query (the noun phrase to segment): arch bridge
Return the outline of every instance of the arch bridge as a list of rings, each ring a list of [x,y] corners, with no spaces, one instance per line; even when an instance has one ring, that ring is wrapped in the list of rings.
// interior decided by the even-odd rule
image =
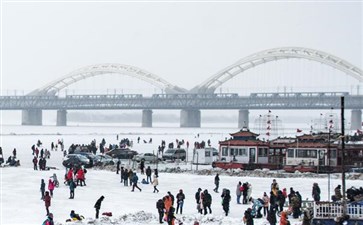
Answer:
[[[363,82],[363,74],[361,69],[342,59],[328,53],[313,49],[297,47],[283,47],[270,49],[253,54],[242,59],[218,72],[200,84],[189,90],[174,85],[168,82],[159,76],[142,69],[133,66],[120,64],[101,64],[88,66],[74,71],[67,75],[31,92],[28,96],[35,98],[34,96],[57,96],[61,90],[79,81],[93,77],[108,74],[115,74],[137,78],[165,91],[169,104],[174,105],[173,102],[189,102],[189,104],[180,104],[178,109],[181,109],[181,126],[185,126],[200,127],[200,109],[211,109],[204,106],[201,99],[205,101],[201,94],[214,94],[215,90],[224,83],[237,76],[243,76],[244,72],[260,65],[274,61],[291,58],[297,58],[315,61],[329,66],[341,71],[345,74],[354,78],[359,82]],[[30,101],[23,108],[23,124],[30,125],[40,125],[42,118],[42,109],[47,109],[36,105],[39,100],[28,100],[22,101]],[[152,126],[152,109],[169,109],[166,105],[160,108],[159,103],[166,100],[162,98],[154,100],[146,104],[146,99],[142,97],[145,102],[136,108],[143,109],[143,126]],[[226,104],[221,104],[210,108],[217,109],[227,109],[229,104],[235,104],[234,108],[240,108],[239,121],[239,127],[243,124],[248,124],[248,109],[253,109],[253,106],[244,102],[235,103],[231,99],[225,98]],[[62,100],[65,105],[58,105],[57,125],[66,125],[66,109],[73,109],[71,100],[66,98]],[[355,96],[355,105],[352,109],[360,111],[351,111],[356,124],[361,121],[362,96]],[[253,99],[261,104],[258,109],[273,109],[272,105],[266,102],[270,101],[269,96],[263,98]],[[102,106],[101,102],[93,101],[89,107],[95,109]],[[287,108],[295,108],[288,105],[293,103],[286,103],[277,102],[273,103]],[[309,96],[310,100],[319,102],[319,97],[315,96]],[[136,107],[126,104],[126,107],[117,106],[120,108],[126,108],[131,109]],[[198,104],[190,104],[193,97]],[[211,102],[217,102],[218,98],[214,97]],[[122,103],[126,98],[117,99]],[[304,107],[316,108],[313,105],[307,106]],[[264,104],[259,101],[264,98]],[[325,109],[326,105],[320,107]],[[254,96],[249,96],[250,100]],[[112,98],[112,94],[108,97]],[[183,96],[182,101],[180,96]]]

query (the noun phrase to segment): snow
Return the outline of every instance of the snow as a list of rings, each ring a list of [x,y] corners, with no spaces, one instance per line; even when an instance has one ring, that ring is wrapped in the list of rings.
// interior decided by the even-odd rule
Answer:
[[[69,199],[69,188],[63,184],[65,170],[61,163],[64,155],[60,150],[51,152],[51,159],[47,161],[47,166],[54,166],[58,170],[40,171],[34,171],[32,165],[32,156],[30,147],[40,139],[43,143],[44,148],[50,148],[51,142],[55,142],[59,139],[64,139],[66,150],[71,143],[89,144],[95,138],[98,144],[104,137],[107,143],[116,143],[116,133],[122,138],[128,138],[134,141],[134,149],[140,152],[155,152],[162,139],[169,143],[176,139],[189,141],[191,146],[196,141],[211,139],[212,147],[218,147],[218,142],[237,130],[232,128],[177,128],[167,127],[159,128],[78,126],[60,127],[47,126],[43,127],[9,126],[2,126],[1,141],[5,159],[11,155],[13,148],[17,149],[18,158],[21,162],[21,167],[4,167],[0,169],[1,181],[1,215],[0,224],[41,224],[46,218],[46,210],[39,191],[41,178],[47,183],[49,177],[56,173],[60,183],[60,187],[55,189],[51,204],[50,210],[54,215],[55,224],[147,224],[154,225],[158,224],[156,205],[156,201],[166,195],[170,190],[175,196],[181,188],[185,192],[186,198],[182,215],[175,214],[186,225],[193,224],[196,219],[202,224],[214,225],[225,224],[243,224],[242,219],[244,212],[250,205],[236,205],[235,189],[238,181],[252,183],[252,196],[257,198],[269,191],[273,177],[277,178],[280,188],[293,188],[302,194],[303,199],[311,198],[312,183],[318,182],[322,192],[322,200],[328,200],[328,179],[324,176],[311,175],[283,178],[279,172],[268,173],[268,177],[253,176],[248,173],[221,173],[220,178],[220,191],[224,188],[230,189],[232,198],[230,205],[230,215],[225,216],[221,204],[220,193],[214,193],[214,176],[218,169],[213,169],[209,166],[198,166],[199,171],[204,171],[203,175],[198,175],[195,165],[179,163],[158,164],[160,170],[180,167],[179,173],[159,172],[159,193],[153,193],[152,185],[139,184],[143,191],[131,192],[131,187],[125,187],[120,182],[120,176],[113,171],[108,170],[88,169],[86,176],[87,186],[83,187],[78,186],[75,191],[75,199]],[[213,213],[205,216],[197,213],[194,195],[199,187],[209,190],[213,198],[212,209]],[[113,212],[113,217],[102,217],[94,221],[95,213],[94,204],[101,195],[105,196],[100,212]],[[83,222],[66,223],[72,209],[86,218]],[[332,195],[334,187],[342,183],[338,176],[331,176],[330,189]],[[354,186],[363,186],[363,182],[360,180],[346,180],[347,187]],[[153,138],[153,144],[135,143],[138,136],[146,140]],[[265,218],[253,220],[256,225],[268,224]],[[301,221],[290,218],[291,224],[300,225]],[[138,172],[139,182],[145,176]],[[150,164],[151,168],[155,168],[155,164]],[[194,171],[185,171],[191,167]],[[189,158],[192,152],[189,148]]]

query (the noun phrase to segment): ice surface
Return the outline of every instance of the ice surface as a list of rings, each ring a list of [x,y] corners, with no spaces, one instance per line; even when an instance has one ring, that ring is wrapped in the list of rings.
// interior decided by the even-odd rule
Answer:
[[[86,175],[87,187],[77,187],[75,191],[75,199],[69,199],[69,188],[62,183],[65,171],[61,164],[63,155],[60,150],[51,152],[51,158],[46,165],[56,167],[58,170],[42,171],[34,171],[32,167],[32,156],[30,147],[39,139],[43,142],[44,148],[50,149],[50,144],[60,139],[64,140],[66,148],[72,143],[89,144],[94,138],[99,143],[104,137],[107,143],[116,143],[116,134],[119,133],[119,138],[131,138],[134,142],[134,149],[140,152],[151,152],[156,150],[162,139],[169,143],[176,139],[189,141],[191,146],[197,141],[210,139],[213,147],[218,147],[218,140],[223,140],[238,129],[216,128],[155,128],[121,127],[98,127],[90,126],[56,127],[50,126],[40,127],[2,126],[1,143],[5,159],[12,153],[13,148],[17,149],[18,158],[21,162],[21,167],[9,167],[1,168],[1,224],[42,224],[46,217],[44,202],[40,200],[40,180],[44,178],[46,182],[52,174],[56,173],[61,182],[60,187],[55,189],[50,209],[54,216],[55,224],[66,224],[70,211],[74,210],[86,218],[83,222],[67,223],[68,224],[159,224],[157,218],[156,201],[164,196],[169,190],[175,195],[182,188],[186,196],[183,215],[175,215],[187,225],[193,224],[196,219],[202,224],[216,225],[225,224],[243,224],[242,219],[244,211],[251,205],[236,205],[235,189],[238,181],[251,183],[253,188],[252,197],[262,197],[263,192],[269,192],[272,177],[265,178],[253,177],[241,177],[225,175],[220,176],[220,190],[227,188],[231,190],[230,216],[226,217],[223,212],[220,194],[212,191],[214,187],[214,169],[211,175],[197,175],[189,173],[159,173],[159,193],[153,193],[152,185],[140,185],[142,192],[137,191],[131,192],[131,187],[124,187],[120,182],[120,177],[115,172],[90,169]],[[322,200],[328,200],[328,180],[324,178],[276,178],[281,188],[288,188],[293,187],[302,194],[303,199],[311,198],[311,191],[313,182],[318,182],[322,192]],[[197,214],[194,195],[199,187],[207,189],[211,192],[213,200],[212,206],[213,214],[204,216]],[[109,218],[102,217],[94,222],[95,213],[94,204],[101,195],[105,196],[100,212],[112,212],[113,216]],[[169,164],[159,165],[159,169],[176,167],[191,168],[191,164]],[[363,186],[362,180],[346,180],[347,186]],[[341,180],[333,177],[330,187],[332,193],[335,186],[341,184]],[[135,143],[138,136],[146,140],[153,139],[153,144]],[[265,218],[255,219],[255,225],[269,224]],[[291,219],[292,224],[300,225],[302,221]],[[212,168],[209,166],[199,166],[199,169]],[[138,172],[139,180],[145,177]],[[192,165],[193,171],[197,168]],[[155,169],[155,164],[150,166]]]

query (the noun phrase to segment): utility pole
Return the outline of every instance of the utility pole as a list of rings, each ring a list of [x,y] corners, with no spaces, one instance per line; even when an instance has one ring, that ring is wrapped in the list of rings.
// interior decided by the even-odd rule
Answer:
[[[343,205],[342,203],[343,209],[343,216],[347,215],[346,195],[346,191],[345,174],[345,140],[344,121],[344,96],[341,96],[341,129],[342,153],[342,185]]]
[[[331,152],[329,151],[331,151],[330,147],[330,143],[331,139],[330,141],[331,135],[331,130],[329,127],[328,140],[328,153],[327,151],[328,157],[328,201],[330,201],[330,184],[331,186],[330,181],[331,183],[330,177],[331,173],[330,168]]]

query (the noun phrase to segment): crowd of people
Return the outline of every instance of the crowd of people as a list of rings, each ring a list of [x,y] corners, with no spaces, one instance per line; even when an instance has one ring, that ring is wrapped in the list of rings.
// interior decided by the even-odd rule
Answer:
[[[235,202],[237,205],[242,204],[250,206],[243,214],[243,221],[248,225],[253,225],[255,219],[265,218],[272,225],[289,225],[288,216],[290,215],[294,218],[304,217],[304,222],[308,216],[307,212],[301,212],[302,204],[302,195],[291,186],[288,194],[286,188],[280,188],[276,180],[277,179],[273,179],[270,189],[260,194],[253,194],[259,197],[252,197],[252,183],[238,181],[235,191],[235,201],[230,190],[233,187],[223,187],[220,200],[225,217],[229,215],[231,202]],[[120,160],[116,165],[116,171],[123,186],[131,188],[132,193],[136,189],[141,192],[143,187],[138,184],[148,184],[153,186],[153,193],[159,193],[159,174],[157,169],[152,170],[150,166],[145,166],[143,161],[138,168],[126,168],[120,166]],[[188,198],[182,188],[174,196],[169,190],[163,198],[156,200],[156,208],[159,216],[158,217],[160,223],[167,222],[168,225],[174,225],[177,220],[176,214],[183,214],[184,203]],[[46,185],[46,178],[41,179],[40,187],[41,199],[44,203],[47,217],[45,223],[49,225],[53,225],[53,215],[50,210],[52,199],[55,194],[55,189],[60,185],[56,174],[48,178],[48,184]],[[77,186],[86,186],[86,177],[87,169],[78,166],[67,169],[64,177],[65,181],[64,184],[69,186],[69,199],[75,199],[75,190]],[[198,188],[194,196],[197,212],[203,215],[212,214],[212,196],[207,189]],[[45,170],[46,166],[46,161],[51,155],[47,149],[43,150],[41,141],[38,140],[37,144],[31,147],[34,156],[33,160],[34,170],[38,170],[38,164],[40,170]],[[318,183],[314,183],[311,194],[315,202],[319,202],[321,192]],[[96,202],[94,206],[96,211],[95,218],[99,218],[100,209],[105,196],[101,196]],[[335,194],[331,200],[338,201],[342,200],[341,187],[339,184],[334,190]],[[215,187],[213,191],[219,194],[220,178],[218,172],[213,179]],[[73,209],[70,214],[70,220],[82,220],[84,217],[76,213]],[[50,150],[56,151],[59,144],[64,145],[62,140],[57,146],[52,142]],[[185,144],[184,140],[175,142],[181,145]],[[16,159],[16,149],[14,149],[12,157]],[[129,143],[129,139],[122,139],[125,144]],[[280,221],[277,220],[277,215],[280,215]],[[0,146],[0,156],[2,156],[2,150]],[[106,144],[104,138],[101,143]],[[288,208],[284,202],[288,202]],[[140,183],[139,175],[142,178]],[[41,159],[45,161],[41,163]]]

